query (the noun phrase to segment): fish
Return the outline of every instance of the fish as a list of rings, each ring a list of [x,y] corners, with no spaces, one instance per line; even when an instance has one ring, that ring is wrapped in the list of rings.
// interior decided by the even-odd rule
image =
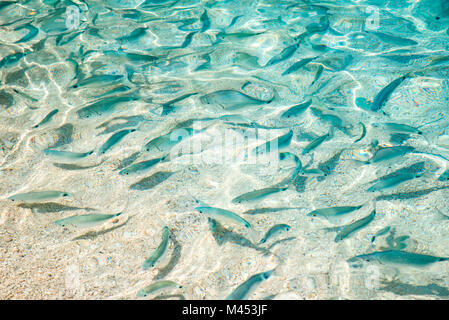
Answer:
[[[195,209],[201,213],[208,214],[206,215],[218,216],[226,218],[232,220],[241,224],[245,227],[251,229],[251,224],[247,221],[235,213],[224,209],[212,207],[200,206],[202,207],[196,207]]]
[[[371,158],[367,161],[364,163],[370,164],[388,160],[398,157],[402,156],[415,150],[415,148],[411,146],[394,146],[392,147],[385,147],[378,149],[375,153],[372,158]]]
[[[338,216],[352,212],[358,210],[363,207],[363,203],[362,205],[354,206],[350,206],[332,207],[317,209],[312,211],[307,214],[307,216],[320,216],[326,218],[331,217]]]
[[[408,140],[411,138],[409,134],[397,133],[392,133],[394,134],[390,134],[390,138],[389,141],[393,144],[399,145],[403,144]]]
[[[402,82],[408,78],[408,76],[407,75],[396,79],[379,91],[379,92],[375,97],[371,106],[371,111],[372,111],[376,112],[380,110],[385,103],[389,98],[392,93]]]
[[[173,281],[169,280],[161,280],[152,283],[144,288],[138,291],[136,296],[139,297],[145,297],[149,295],[162,289],[173,287],[179,288],[180,289],[184,287]]]
[[[105,51],[104,54],[106,54],[114,56],[120,56],[132,62],[143,63],[150,63],[155,61],[159,59],[160,57],[155,56],[151,55],[134,52],[124,51],[122,47],[121,47],[116,51]]]
[[[179,30],[188,32],[189,31],[193,31],[193,28],[188,28],[188,26],[190,26],[198,21],[198,19],[196,18],[190,18],[188,19],[178,20],[172,21],[168,21],[166,22],[173,23],[178,23],[180,22],[182,24],[177,27]],[[197,29],[196,31],[198,31]]]
[[[197,72],[203,70],[210,69],[211,65],[211,60],[210,53],[208,53],[201,56],[201,59],[205,61],[197,67],[196,67],[194,71]]]
[[[84,31],[77,31],[79,32],[74,32],[66,34],[62,34],[58,35],[55,42],[57,46],[62,46],[68,44],[80,35],[84,33]],[[91,33],[93,29],[90,29]]]
[[[280,118],[288,118],[297,116],[301,114],[305,111],[306,111],[309,106],[311,105],[312,101],[311,99],[307,101],[297,105],[293,106],[289,108],[281,114]]]
[[[56,150],[52,149],[47,149],[42,152],[46,155],[54,158],[68,160],[77,160],[82,159],[92,154],[93,154],[94,150],[82,153],[77,152],[63,151]]]
[[[424,133],[418,129],[405,124],[396,123],[392,123],[388,122],[390,123],[373,123],[372,126],[375,127],[380,127],[393,132],[403,133],[410,134],[416,134],[421,135]]]
[[[288,231],[292,228],[288,225],[286,224],[277,224],[270,228],[260,241],[259,244],[261,244],[265,243],[268,239],[274,235],[283,231]]]
[[[383,228],[377,232],[376,233],[371,239],[371,242],[374,242],[376,238],[376,237],[381,236],[386,234],[390,231],[391,227],[389,226]]]
[[[255,287],[263,281],[267,279],[273,274],[274,270],[264,272],[253,275],[235,289],[233,291],[230,295],[227,296],[226,300],[243,300],[247,298]]]
[[[131,90],[131,88],[125,85],[120,85],[100,95],[93,97],[96,99],[98,99],[109,95],[113,95],[113,94],[126,92]]]
[[[281,207],[279,208],[260,208],[250,209],[242,213],[243,214],[255,215],[256,214],[263,214],[267,213],[284,211],[289,210],[300,210],[305,208],[299,207]]]
[[[232,203],[238,203],[252,201],[260,199],[277,192],[284,191],[288,189],[288,186],[284,186],[276,187],[272,186],[274,187],[270,187],[252,191],[243,194],[236,197],[231,200]]]
[[[165,226],[164,227],[162,231],[162,240],[158,247],[151,253],[150,257],[145,260],[143,264],[143,269],[146,270],[151,268],[154,267],[158,260],[164,255],[167,250],[170,233],[169,227]]]
[[[127,175],[144,171],[149,169],[160,162],[161,162],[166,159],[166,155],[162,157],[148,160],[132,164],[119,172],[120,175]]]
[[[178,144],[183,140],[194,134],[194,130],[191,128],[185,127],[187,128],[179,128],[169,133],[155,138],[150,141],[143,146],[143,151],[150,152],[156,150],[165,153],[169,152],[172,148]]]
[[[131,133],[136,131],[136,129],[124,129],[114,134],[99,148],[98,153],[99,154],[104,154],[111,148],[116,144],[122,140],[125,136]]]
[[[224,115],[217,118],[216,119],[235,124],[238,123],[252,125],[256,124],[254,122],[254,121],[243,116],[238,114],[232,114],[228,115]],[[211,119],[209,120],[213,120],[215,119]]]
[[[284,160],[288,158],[292,158],[296,165],[296,167],[291,175],[291,179],[293,179],[299,174],[302,172],[303,172],[303,168],[302,163],[298,157],[294,154],[289,152],[283,152],[279,153],[279,160],[283,161]]]
[[[379,251],[368,254],[361,255],[350,258],[347,262],[354,262],[362,260],[370,262],[375,261],[379,262],[383,264],[392,264],[409,265],[417,267],[424,266],[437,262],[445,261],[449,260],[449,258],[445,257],[440,257],[420,254],[408,252],[397,250],[387,250],[385,251]]]
[[[142,152],[138,151],[136,152],[135,152],[126,158],[120,161],[119,166],[114,169],[116,170],[121,170],[127,167],[133,163],[138,159]]]
[[[137,28],[132,31],[129,35],[116,38],[117,42],[118,41],[128,42],[135,41],[146,35],[146,33],[147,27],[140,27],[142,28]]]
[[[228,28],[232,27],[238,20],[239,19],[245,15],[239,15],[234,17],[233,18],[231,22],[227,27]]]
[[[411,46],[419,44],[416,41],[409,39],[395,36],[384,33],[371,31],[373,32],[370,33],[372,33],[384,42],[397,45],[404,46]]]
[[[109,97],[91,104],[78,110],[77,113],[79,119],[83,119],[94,118],[102,116],[113,112],[117,105],[123,103],[138,100],[138,98],[134,96],[120,96],[118,97]]]
[[[363,140],[363,139],[366,135],[367,132],[366,129],[365,125],[361,122],[358,123],[361,125],[362,129],[362,133],[360,137],[353,142],[356,143],[362,140]]]
[[[291,129],[287,134],[281,136],[256,147],[251,151],[253,155],[255,155],[263,153],[268,153],[272,151],[273,151],[277,152],[278,150],[288,146],[292,140],[293,132]],[[274,150],[271,149],[274,148]]]
[[[444,171],[438,178],[439,181],[448,181],[449,179],[449,169],[448,169]]]
[[[144,10],[140,10],[140,6],[148,6],[155,2],[157,7],[158,4],[162,4],[163,1],[159,0],[160,1],[146,1],[144,2],[136,8],[134,9],[124,9],[120,10],[120,15],[125,19],[133,20],[136,23],[142,23],[142,24],[147,22],[161,20],[161,18],[158,18],[156,14],[152,12]],[[107,8],[111,11],[117,11],[117,8]],[[148,8],[142,8],[145,9],[150,9]],[[174,1],[173,4],[175,3]]]
[[[304,168],[301,170],[303,174],[312,176],[316,176],[317,178],[317,180],[323,176],[327,175],[328,174],[318,168],[312,168],[308,169]],[[321,181],[320,179],[319,181]]]
[[[215,43],[216,44],[220,43],[223,40],[228,40],[231,42],[241,43],[243,41],[251,37],[257,36],[266,32],[264,31],[260,32],[234,32],[230,33],[222,32],[217,33],[216,36],[217,39]]]
[[[293,44],[285,48],[278,54],[272,57],[265,65],[265,67],[267,67],[272,66],[281,62],[288,59],[293,56],[296,51],[299,47],[300,46],[300,42]]]
[[[181,101],[186,99],[194,95],[199,94],[195,92],[193,93],[189,93],[176,98],[162,104],[161,104],[163,108],[161,115],[164,116],[174,111],[174,109],[173,104],[174,104]]]
[[[220,90],[201,96],[200,101],[204,104],[215,104],[220,106],[225,109],[230,110],[234,110],[253,105],[267,104],[273,102],[274,96],[267,100],[262,100],[255,98],[249,96],[239,91],[233,90]]]
[[[385,54],[387,55],[382,55],[382,57],[401,63],[408,64],[412,62],[413,64],[412,60],[423,60],[427,61],[428,56],[427,55],[415,54],[404,54],[406,55],[398,54]]]
[[[49,122],[50,122],[54,115],[55,116],[59,111],[59,109],[55,109],[53,110],[45,116],[43,120],[42,120],[37,124],[33,126],[33,128],[37,128],[42,126],[43,125]]]
[[[183,43],[181,44],[179,48],[185,48],[191,44],[193,37],[197,32],[196,31],[188,33],[184,39]]]
[[[79,228],[83,228],[96,226],[103,223],[108,220],[112,219],[121,215],[123,213],[121,212],[115,214],[92,214],[76,215],[66,218],[54,221],[54,224],[58,225],[63,226],[71,225]]]
[[[29,23],[18,27],[14,29],[14,31],[18,31],[23,29],[27,29],[28,31],[28,33],[20,39],[14,42],[17,43],[27,42],[33,39],[38,35],[39,31],[40,30]]]
[[[80,67],[79,63],[77,61],[74,53],[71,53],[68,59],[65,60],[73,65],[73,72],[74,74],[72,79],[71,79],[72,81],[78,78],[81,79],[85,76],[84,75],[81,70]]]
[[[317,58],[318,57],[314,57],[310,58],[307,58],[300,60],[292,65],[284,71],[281,75],[283,76],[288,75],[295,72],[310,62]]]
[[[355,100],[355,104],[360,108],[364,110],[371,110],[372,103],[373,102],[363,97],[357,97]]]
[[[37,192],[32,192],[17,194],[9,197],[10,200],[15,201],[33,202],[38,201],[44,201],[57,199],[63,197],[67,197],[71,196],[71,194],[67,192],[61,191],[35,191]]]
[[[100,133],[97,135],[101,135],[109,133],[125,128],[129,127],[133,127],[139,125],[141,122],[148,121],[146,118],[140,115],[135,115],[137,116],[123,116],[115,117],[96,127],[96,129],[103,128],[105,129]],[[113,123],[116,122],[118,123]]]
[[[325,141],[331,136],[331,132],[329,130],[329,132],[323,135],[318,137],[312,141],[302,150],[301,154],[304,155],[315,149]]]
[[[208,30],[210,28],[211,24],[210,18],[209,18],[207,10],[204,10],[203,14],[200,17],[200,21],[202,25],[200,32],[204,32]]]
[[[374,182],[374,184],[366,190],[369,192],[374,192],[381,191],[385,189],[389,189],[394,187],[404,182],[417,178],[421,177],[423,175],[422,173],[405,172],[390,176],[387,178],[381,178],[372,182]]]
[[[282,160],[290,159],[295,160],[293,161],[302,167],[302,164],[299,158],[294,154],[290,152],[283,152],[279,153],[279,160],[284,161]]]
[[[4,57],[1,61],[0,59],[0,68],[9,66],[15,64],[23,58],[28,54],[31,52],[17,52]]]
[[[360,229],[364,227],[370,223],[374,218],[376,213],[374,209],[369,215],[365,217],[350,224],[343,226],[338,233],[333,241],[338,242],[343,240]]]
[[[346,126],[344,120],[335,114],[328,113],[324,113],[323,110],[319,109],[320,108],[311,107],[310,109],[313,114],[317,117],[319,118],[319,120],[330,124],[331,126],[336,128],[342,132],[347,135],[351,135],[349,134],[348,130],[351,126]]]
[[[85,78],[79,81],[74,85],[73,84],[72,88],[79,88],[84,86],[93,85],[104,86],[106,83],[113,82],[120,80],[125,76],[121,75],[115,75],[104,74],[100,75],[94,75],[88,78]]]
[[[324,69],[324,66],[320,64],[318,67],[318,68],[313,81],[311,82],[310,86],[313,86],[318,80],[322,74]]]

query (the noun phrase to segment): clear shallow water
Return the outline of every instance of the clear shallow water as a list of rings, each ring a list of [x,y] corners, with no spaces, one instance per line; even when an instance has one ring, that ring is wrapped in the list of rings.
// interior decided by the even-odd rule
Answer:
[[[449,155],[447,57],[449,10],[445,1],[330,1],[326,2],[260,1],[27,1],[18,4],[2,2],[0,6],[0,163],[1,278],[0,293],[1,298],[71,298],[134,299],[139,290],[159,279],[171,280],[183,285],[182,289],[170,288],[146,298],[223,299],[252,275],[275,269],[247,298],[304,299],[446,299],[449,295],[448,262],[442,261],[423,266],[374,261],[348,262],[352,257],[391,249],[449,258],[446,168]],[[62,226],[53,222],[75,215],[124,213],[93,227]],[[167,254],[147,271],[141,266],[160,243],[164,225],[170,229]],[[219,216],[209,216],[194,209],[201,205],[230,210],[250,222],[251,228]],[[66,191],[70,196],[26,202],[7,198],[18,194],[49,190]],[[308,215],[313,209],[363,205],[360,209],[330,219]],[[366,217],[375,209],[375,217],[339,242],[336,228]],[[371,188],[379,178],[409,167],[408,176],[389,188]],[[240,194],[274,186],[282,188],[263,198],[239,203],[232,200]],[[370,160],[378,150],[393,146],[413,147],[391,159]],[[288,137],[272,147],[267,158],[253,153],[253,148],[281,136]],[[275,234],[264,245],[258,242],[273,225],[288,224],[291,230]],[[133,164],[166,157],[139,172],[119,173]],[[117,132],[131,128],[105,153],[104,143]],[[91,153],[71,159],[44,150]],[[146,144],[163,135],[172,138],[157,146]],[[304,106],[288,117],[283,113],[303,102]],[[372,239],[386,226],[391,230]],[[315,139],[329,135],[321,144]]]

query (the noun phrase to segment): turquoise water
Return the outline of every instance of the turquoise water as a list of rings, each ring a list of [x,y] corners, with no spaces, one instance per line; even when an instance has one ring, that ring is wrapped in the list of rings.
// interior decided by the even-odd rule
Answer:
[[[447,299],[449,295],[449,252],[447,195],[449,186],[448,77],[449,3],[441,0],[403,1],[94,1],[0,1],[0,258],[0,298],[75,299],[418,299]],[[164,279],[160,290],[141,290]]]

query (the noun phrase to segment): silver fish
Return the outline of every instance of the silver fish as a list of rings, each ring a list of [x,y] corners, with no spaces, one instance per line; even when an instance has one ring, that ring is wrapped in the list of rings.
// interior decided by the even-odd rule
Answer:
[[[17,194],[8,198],[9,199],[14,201],[19,200],[17,201],[31,202],[40,201],[53,200],[58,198],[71,196],[72,195],[67,192],[59,191],[35,191],[37,192],[33,192]]]
[[[309,216],[321,216],[326,218],[346,214],[360,209],[364,205],[361,205],[357,206],[349,206],[333,207],[318,209],[312,211],[307,214]]]
[[[144,288],[138,291],[137,296],[138,297],[145,297],[153,293],[166,288],[174,287],[178,288],[182,288],[182,286],[175,282],[170,280],[161,280],[152,283]]]
[[[260,241],[259,243],[261,244],[266,242],[268,239],[274,235],[283,231],[288,231],[292,228],[289,225],[285,224],[277,224],[270,228]]]
[[[143,269],[148,269],[154,267],[154,266],[159,259],[164,255],[167,250],[170,233],[169,229],[166,225],[163,229],[162,234],[162,240],[158,247],[154,250],[148,259],[146,259],[143,265]]]
[[[122,214],[122,212],[115,214],[91,214],[77,215],[55,221],[54,224],[64,226],[70,225],[81,228],[90,227],[98,225],[104,222],[113,218],[117,217]]]
[[[237,222],[241,224],[247,228],[251,228],[251,227],[250,223],[235,213],[224,209],[219,208],[209,207],[201,206],[203,207],[198,207],[194,209],[198,210],[201,213],[203,213],[214,216],[220,216]]]
[[[439,257],[414,253],[407,252],[396,250],[388,250],[386,251],[380,251],[369,254],[360,255],[349,259],[348,262],[354,262],[362,260],[370,262],[375,261],[386,264],[396,264],[409,265],[418,267],[421,266],[425,266],[436,262],[445,261],[449,260],[449,258],[443,257]]]
[[[259,273],[252,276],[247,280],[236,288],[226,299],[227,300],[243,300],[247,298],[250,294],[253,289],[261,282],[267,279],[273,274],[274,270],[270,270],[265,272]]]
[[[267,100],[261,100],[247,95],[241,92],[234,90],[220,90],[205,95],[200,98],[201,102],[205,104],[215,104],[220,106],[225,109],[230,110],[234,110],[253,105],[267,104],[273,102],[274,96]]]

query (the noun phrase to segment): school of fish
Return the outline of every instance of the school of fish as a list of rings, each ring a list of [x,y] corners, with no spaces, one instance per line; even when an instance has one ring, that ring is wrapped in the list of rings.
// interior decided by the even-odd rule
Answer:
[[[193,0],[28,0],[0,2],[0,209],[0,240],[7,239],[0,262],[11,277],[34,273],[33,264],[52,275],[65,270],[66,286],[57,294],[17,292],[6,285],[0,297],[204,299],[382,299],[409,294],[413,297],[435,283],[438,288],[449,288],[449,207],[446,202],[449,186],[449,52],[449,2],[442,0],[425,0],[384,5],[383,1]],[[374,265],[380,285],[373,290],[363,284]],[[347,275],[349,289],[332,279]],[[445,298],[445,289],[434,293],[426,291],[428,297]],[[400,280],[407,292],[399,292],[390,285]],[[69,280],[73,267],[80,280],[74,286]],[[23,262],[9,256],[15,252],[24,256]],[[48,257],[62,257],[55,262]]]

